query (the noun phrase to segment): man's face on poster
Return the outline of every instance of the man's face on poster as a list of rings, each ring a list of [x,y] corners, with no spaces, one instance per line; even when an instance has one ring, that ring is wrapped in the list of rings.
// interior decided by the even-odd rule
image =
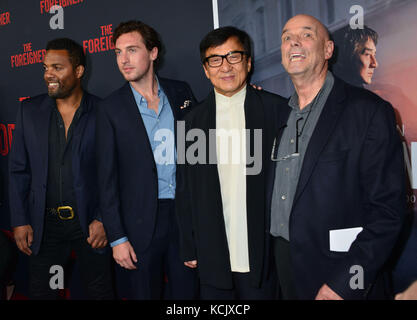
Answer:
[[[376,48],[375,44],[373,40],[369,38],[365,44],[363,49],[358,53],[358,62],[359,74],[365,84],[372,84],[372,78],[374,74],[374,70],[378,67],[378,63],[376,59]]]

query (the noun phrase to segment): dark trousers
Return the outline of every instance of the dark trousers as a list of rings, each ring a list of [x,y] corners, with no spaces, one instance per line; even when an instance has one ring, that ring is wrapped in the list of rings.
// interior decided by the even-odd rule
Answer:
[[[294,280],[291,264],[290,257],[290,243],[282,237],[273,237],[273,248],[275,260],[277,271],[278,282],[280,291],[280,298],[284,300],[297,300],[297,295]]]
[[[262,282],[261,288],[255,287],[251,284],[250,273],[246,273],[232,272],[232,276],[234,288],[229,290],[221,289],[206,285],[201,285],[200,295],[202,300],[272,300],[276,298],[276,280],[275,276],[271,276],[268,280]]]
[[[158,209],[154,234],[150,246],[143,252],[136,252],[137,259],[136,270],[127,270],[117,265],[116,268],[116,279],[118,287],[119,298],[139,300],[157,300],[166,299],[185,300],[196,299],[198,294],[198,284],[196,271],[185,266],[179,255],[179,233],[175,213],[175,204],[174,200],[165,199],[158,201]]]
[[[111,261],[110,250],[106,249],[92,249],[86,240],[87,236],[82,231],[79,220],[77,216],[71,220],[61,220],[56,214],[46,213],[43,238],[39,253],[36,255],[31,255],[29,260],[30,268],[30,297],[35,300],[44,299],[50,300],[58,298],[58,290],[50,288],[50,281],[53,276],[58,274],[56,271],[50,273],[51,267],[55,265],[62,266],[65,271],[65,266],[69,261],[71,250],[75,251],[83,284],[89,299],[100,300],[105,300],[114,299],[114,294],[111,273]],[[66,272],[64,272],[64,280],[66,276]]]
[[[17,251],[16,246],[0,229],[0,301],[2,298],[3,292],[7,284],[7,282],[10,278],[16,264],[17,256]]]

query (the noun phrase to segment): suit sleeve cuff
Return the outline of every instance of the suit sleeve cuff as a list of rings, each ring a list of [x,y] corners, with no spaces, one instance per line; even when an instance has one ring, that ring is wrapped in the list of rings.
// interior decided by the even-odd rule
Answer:
[[[124,238],[121,238],[117,240],[110,243],[110,245],[113,249],[113,247],[128,241],[128,238],[126,237],[122,237]]]

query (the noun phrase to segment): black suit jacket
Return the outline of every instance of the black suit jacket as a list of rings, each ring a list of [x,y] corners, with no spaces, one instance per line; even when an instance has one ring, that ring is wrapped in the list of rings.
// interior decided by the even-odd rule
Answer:
[[[356,88],[336,78],[334,86],[328,98],[309,143],[303,163],[291,213],[289,229],[291,258],[298,296],[302,299],[313,299],[324,282],[344,299],[383,298],[385,293],[380,281],[384,270],[384,265],[390,255],[398,235],[406,209],[404,164],[401,143],[396,128],[394,111],[390,104],[368,90]],[[363,227],[362,231],[347,252],[330,251],[329,230]],[[352,266],[360,266],[363,270],[363,289],[351,289],[350,284],[352,277],[359,274]],[[268,185],[274,185],[275,165],[272,165],[268,174]],[[269,206],[272,198],[272,192],[268,196]],[[278,125],[283,126],[286,120]]]
[[[127,81],[126,84],[102,101],[98,109],[97,124],[97,153],[98,157],[97,166],[98,174],[100,207],[105,228],[110,243],[123,237],[127,236],[136,253],[146,250],[151,241],[154,231],[158,197],[158,179],[156,166],[152,150],[144,124],[129,84]],[[189,86],[184,82],[159,78],[159,83],[166,95],[171,106],[175,120],[181,119],[193,105],[182,108],[186,99],[195,102],[194,96]]]
[[[187,131],[194,128],[203,130],[207,139],[207,145],[206,163],[178,165],[177,176],[180,183],[177,187],[177,211],[181,236],[181,256],[184,261],[197,260],[201,283],[219,288],[228,289],[233,287],[229,253],[224,221],[220,185],[217,164],[210,164],[208,147],[209,129],[216,129],[216,114],[215,95],[212,91],[207,99],[195,108],[186,117],[186,125]],[[270,154],[277,119],[282,111],[280,107],[286,104],[286,100],[279,96],[263,91],[258,91],[247,85],[247,91],[244,105],[246,129],[251,129],[251,152],[253,152],[253,129],[263,129],[262,139],[262,169],[258,175],[247,175],[247,217],[250,275],[253,286],[258,287],[261,283],[262,277],[266,278],[269,266],[269,231],[265,211],[266,190],[265,181],[265,165]],[[217,148],[213,147],[214,153]]]
[[[38,253],[42,239],[46,199],[46,193],[48,170],[48,146],[50,119],[56,101],[44,94],[23,101],[18,109],[15,129],[13,136],[13,143],[9,159],[9,198],[12,227],[30,224],[34,232],[34,239],[31,249],[34,254]],[[82,102],[85,108],[74,131],[72,139],[72,165],[74,189],[79,219],[84,232],[87,238],[89,234],[88,227],[92,220],[100,218],[98,207],[95,148],[96,114],[97,105],[99,98],[84,91]],[[102,249],[96,252],[104,252]]]

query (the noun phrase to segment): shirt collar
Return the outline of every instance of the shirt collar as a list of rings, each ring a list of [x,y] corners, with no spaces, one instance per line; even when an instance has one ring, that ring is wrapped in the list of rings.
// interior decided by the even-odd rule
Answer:
[[[146,100],[139,92],[135,90],[131,84],[129,83],[131,89],[136,101],[137,101],[138,105],[142,105]],[[155,78],[157,82],[158,90],[158,97],[162,98],[161,97],[162,92],[163,94],[163,90],[160,85],[158,77],[155,74]]]
[[[327,91],[327,89],[333,85],[334,79],[333,74],[329,71],[328,70],[324,84],[315,97],[308,105],[301,110],[302,113],[307,112],[310,108],[314,108],[318,99],[320,99],[321,93],[325,91]],[[298,97],[296,90],[293,95],[291,97],[288,103],[289,106],[295,111],[300,111]]]
[[[225,107],[231,105],[243,105],[245,100],[246,94],[246,84],[242,89],[230,97],[228,97],[219,93],[215,90],[214,91],[215,93],[216,105],[225,106]]]

